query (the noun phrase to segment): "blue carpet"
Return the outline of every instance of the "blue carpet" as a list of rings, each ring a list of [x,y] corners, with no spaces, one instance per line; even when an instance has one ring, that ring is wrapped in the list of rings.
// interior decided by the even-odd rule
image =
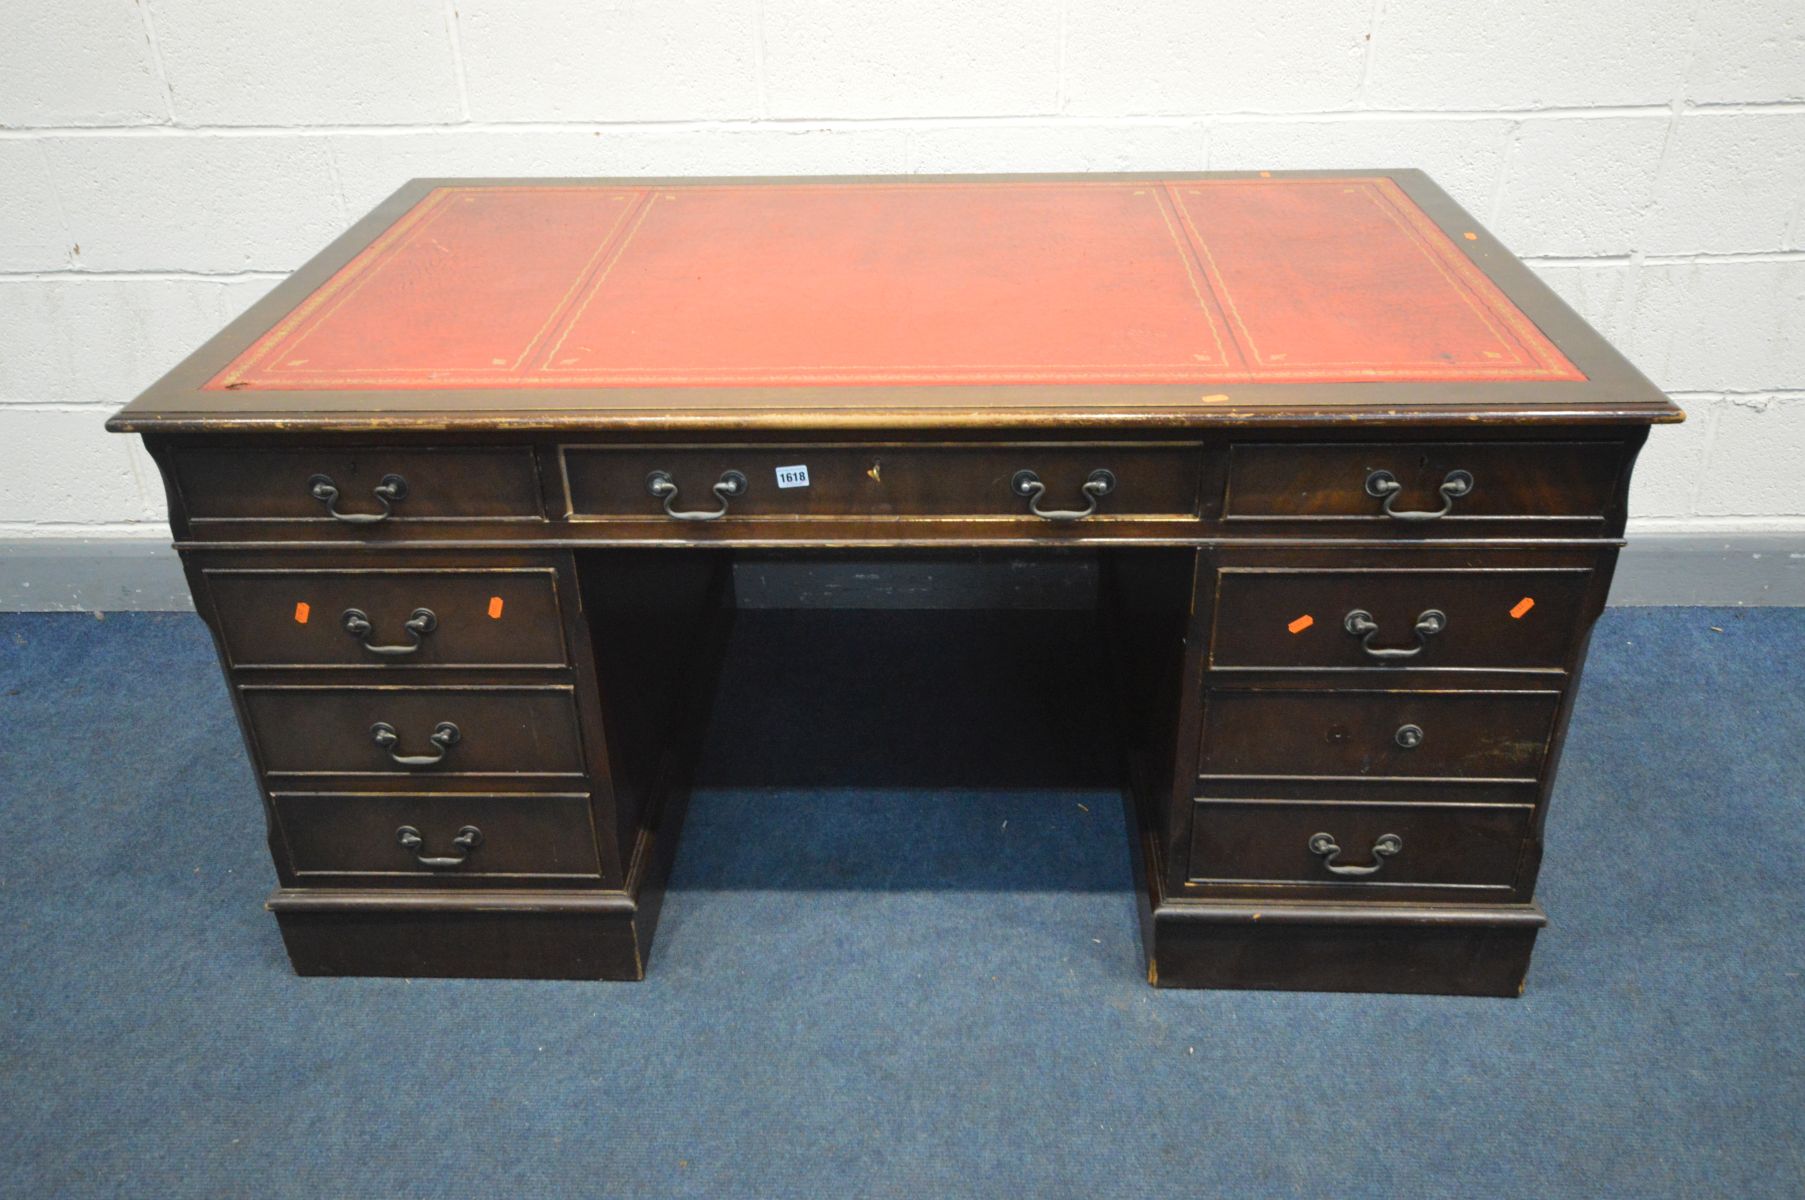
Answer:
[[[1551,916],[1521,1001],[1150,990],[1142,980],[1120,807],[1108,791],[708,787],[696,796],[646,984],[294,979],[262,900],[272,882],[253,783],[208,640],[193,616],[0,615],[0,1191],[19,1196],[1480,1196],[1801,1196],[1805,1187],[1805,610],[1612,610],[1599,626],[1552,813],[1541,894]],[[922,845],[913,873],[889,867],[868,846],[895,833]]]

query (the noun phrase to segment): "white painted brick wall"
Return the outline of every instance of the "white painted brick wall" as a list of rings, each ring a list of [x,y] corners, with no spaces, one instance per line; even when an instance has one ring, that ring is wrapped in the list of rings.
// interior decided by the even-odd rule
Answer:
[[[1183,115],[1246,112],[1323,112],[1358,106],[1372,6],[1369,0],[1128,0],[1074,0],[1069,6],[1064,55],[1065,112],[1090,116]]]
[[[86,3],[8,4],[0,44],[0,127],[142,125],[166,121],[170,115],[167,89],[158,70],[144,11],[134,0],[94,0]]]
[[[1515,132],[1494,209],[1495,232],[1520,256],[1608,256],[1633,252],[1656,177],[1669,120],[1645,116],[1603,116],[1584,120],[1528,120]]]
[[[148,6],[176,123],[184,125],[258,126],[351,125],[457,121],[461,110],[448,13],[442,0],[280,0],[226,4],[215,0],[160,0]]]
[[[1799,218],[1805,210],[1805,140],[1798,113],[1756,110],[1752,112],[1694,112],[1675,120],[1661,176],[1652,194],[1640,249],[1649,254],[1681,255],[1799,247]],[[1798,69],[1805,76],[1805,61]]]
[[[1390,0],[1377,5],[1364,101],[1374,107],[1415,109],[1458,108],[1532,110],[1553,107],[1668,104],[1684,79],[1697,22],[1724,19],[1739,23],[1747,19],[1739,10],[1711,16],[1708,9],[1732,10],[1737,0],[1717,4],[1695,0],[1643,0],[1639,3],[1605,0],[1520,0],[1507,4],[1464,3],[1459,0]]]
[[[144,135],[46,138],[42,142],[77,268],[107,271],[167,270],[206,274],[257,269],[292,270],[344,228],[347,219],[333,178],[330,151],[324,139],[313,137],[252,137],[216,134],[195,135],[160,131]]]
[[[908,5],[881,6],[833,0],[763,0],[761,55],[766,115],[779,118],[942,118],[974,115],[1025,116],[1054,112],[1058,99],[1061,34],[1057,8],[1041,0],[918,0]]]
[[[459,6],[455,23],[462,49],[463,77],[471,118],[478,121],[548,122],[553,121],[614,122],[756,118],[761,113],[757,0],[661,0],[655,3],[612,0],[476,0]]]
[[[84,534],[163,537],[161,487],[135,441],[100,432],[105,417],[407,178],[419,175],[832,173],[1419,166],[1429,171],[1684,406],[1691,422],[1654,431],[1631,502],[1639,530],[1805,530],[1805,7],[1797,0],[1527,0],[1503,7],[1466,0],[919,0],[267,0],[67,0],[11,6],[0,48],[0,537]]]

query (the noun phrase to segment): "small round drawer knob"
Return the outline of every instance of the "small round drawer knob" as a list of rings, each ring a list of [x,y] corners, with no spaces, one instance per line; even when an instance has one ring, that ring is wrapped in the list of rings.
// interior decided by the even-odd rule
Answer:
[[[1414,724],[1405,724],[1397,729],[1394,738],[1397,745],[1405,749],[1413,749],[1421,745],[1424,739],[1424,732],[1421,727]]]

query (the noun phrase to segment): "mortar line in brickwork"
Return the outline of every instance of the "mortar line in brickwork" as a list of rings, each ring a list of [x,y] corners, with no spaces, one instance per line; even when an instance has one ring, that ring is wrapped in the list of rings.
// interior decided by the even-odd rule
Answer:
[[[81,400],[23,400],[0,397],[0,412],[65,413],[112,409],[118,407],[119,399],[117,395],[110,395],[104,398]]]
[[[1689,401],[1696,403],[1718,400],[1736,401],[1740,399],[1769,399],[1782,402],[1805,400],[1805,389],[1791,389],[1779,388],[1731,390],[1722,388],[1709,390],[1666,390],[1665,394],[1677,402]]]
[[[341,227],[348,227],[354,220],[349,203],[339,162],[337,147],[329,143],[324,147],[330,194],[337,202]]]
[[[759,0],[754,6],[753,21],[754,80],[758,119],[763,122],[769,115],[765,50],[765,3]]]
[[[1523,125],[1522,121],[1515,121],[1503,132],[1504,143],[1499,156],[1499,165],[1493,179],[1491,192],[1483,220],[1494,227],[1498,224],[1504,195],[1512,176],[1512,168],[1522,136]]]
[[[1691,414],[1693,419],[1703,418],[1704,432],[1698,452],[1699,469],[1692,471],[1687,482],[1685,501],[1685,515],[1697,517],[1701,515],[1699,511],[1707,479],[1707,470],[1714,457],[1722,422],[1721,418],[1724,405],[1721,397],[1719,402],[1702,405],[1702,413]]]
[[[17,538],[23,539],[63,537],[84,537],[96,534],[124,534],[142,538],[146,541],[167,543],[169,536],[166,518],[158,516],[126,521],[119,520],[88,522],[58,521],[54,522],[8,521],[0,522],[0,538],[10,539]]]
[[[0,271],[0,282],[61,282],[75,280],[102,282],[204,281],[225,283],[244,281],[278,281],[287,277],[293,268],[272,268],[225,272],[212,272],[177,268],[113,269],[87,269],[71,267],[67,269],[30,271]],[[1698,264],[1783,263],[1805,261],[1805,249],[1738,252],[1705,252],[1669,255],[1525,256],[1522,261],[1533,266],[1664,266]]]
[[[1721,514],[1690,513],[1679,515],[1630,517],[1627,535],[1634,546],[1636,538],[1653,533],[1669,533],[1685,535],[1725,536],[1739,534],[1794,534],[1805,531],[1805,519],[1798,515],[1748,516]]]
[[[1356,94],[1363,105],[1368,89],[1373,59],[1378,39],[1379,22],[1383,9],[1383,0],[1372,0],[1367,19],[1360,77],[1356,86]]]
[[[1520,260],[1527,264],[1559,266],[1590,265],[1624,265],[1632,263],[1633,257],[1630,253],[1622,254],[1592,255],[1522,255]]]
[[[124,137],[381,135],[439,132],[743,132],[766,128],[822,130],[1046,127],[1064,125],[1086,128],[1180,126],[1203,123],[1348,123],[1374,120],[1408,122],[1557,119],[1609,119],[1629,116],[1672,117],[1670,101],[1628,105],[1477,109],[1343,109],[1312,111],[1249,111],[1225,113],[1050,114],[865,117],[834,116],[767,118],[758,117],[621,121],[508,121],[403,123],[270,125],[179,124],[174,122],[110,125],[22,125],[0,129],[0,138],[112,136]],[[1805,101],[1688,102],[1680,115],[1720,115],[1805,113]]]
[[[1788,262],[1805,261],[1805,250],[1773,250],[1769,251],[1725,252],[1704,252],[1689,254],[1645,254],[1641,256],[1641,264],[1658,266],[1690,264]]]
[[[74,269],[75,248],[78,244],[73,237],[72,227],[60,188],[52,186],[47,189],[51,205],[57,216],[62,235],[63,259],[69,269]],[[54,177],[50,155],[41,141],[35,144],[35,151],[45,178],[50,179]]]
[[[168,268],[100,270],[70,268],[65,270],[43,271],[0,271],[0,282],[65,282],[74,280],[98,282],[204,282],[223,283],[261,281],[278,281],[288,278],[293,269],[265,269],[230,272],[212,272]]]
[[[150,0],[141,0],[136,6],[139,10],[142,27],[159,88],[170,122],[175,121],[175,112],[172,87],[169,81],[156,33],[154,20],[150,10]]]
[[[1638,116],[1669,116],[1667,104],[1653,103],[1644,105],[1534,109],[1263,111],[1227,113],[1168,113],[1109,115],[1044,114],[911,117],[849,117],[843,116],[615,121],[517,121],[280,125],[224,125],[160,123],[121,125],[38,125],[0,128],[0,138],[105,137],[173,138],[191,136],[250,137],[373,136],[428,133],[539,132],[551,133],[716,132],[748,132],[762,129],[840,131],[865,129],[1048,128],[1180,127],[1205,123],[1356,123],[1364,121],[1417,122],[1550,119],[1590,120]],[[1805,111],[1805,104],[1778,104],[1692,111]]]
[[[456,4],[456,0],[445,0],[444,11],[453,70],[462,122],[467,123],[470,119],[470,109],[466,76]]]
[[[1543,255],[1523,255],[1521,261],[1531,265],[1567,266],[1600,265],[1654,266],[1756,262],[1790,262],[1805,259],[1805,250],[1776,249],[1772,250],[1667,254],[1651,254],[1639,253],[1589,256]]]
[[[1654,225],[1658,208],[1656,197],[1661,181],[1668,178],[1668,166],[1679,135],[1683,101],[1677,93],[1669,106],[1669,112],[1653,168],[1648,177],[1644,198],[1637,216],[1632,258],[1638,271],[1646,261],[1648,255],[1641,248],[1649,229]],[[1696,53],[1695,47],[1689,51],[1686,70],[1682,71],[1676,84],[1677,92],[1683,93]]]

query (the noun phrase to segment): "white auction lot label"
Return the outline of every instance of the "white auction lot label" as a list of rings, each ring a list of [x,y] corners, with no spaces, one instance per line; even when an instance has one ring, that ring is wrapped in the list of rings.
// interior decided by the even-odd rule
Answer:
[[[793,466],[780,466],[775,469],[777,486],[781,489],[785,488],[806,487],[810,486],[809,470],[806,465],[797,465]]]

